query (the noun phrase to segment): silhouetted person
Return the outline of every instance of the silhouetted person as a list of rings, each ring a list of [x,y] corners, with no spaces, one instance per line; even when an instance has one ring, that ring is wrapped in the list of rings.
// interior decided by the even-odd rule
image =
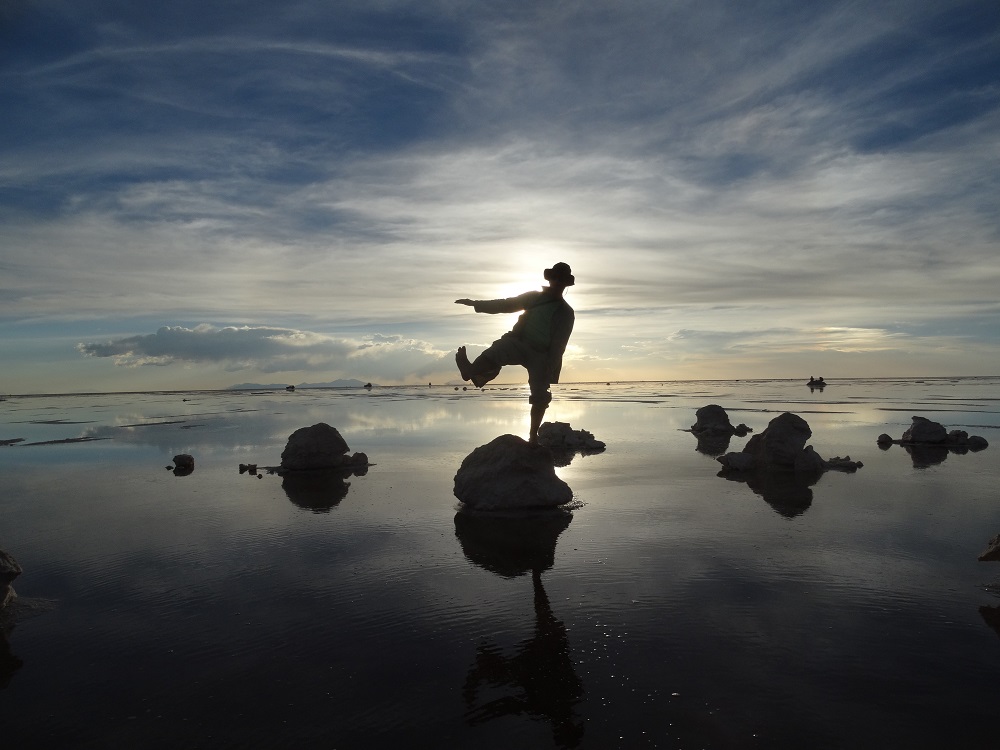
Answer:
[[[456,360],[461,376],[480,388],[498,376],[504,365],[523,365],[527,370],[530,390],[531,418],[529,442],[537,442],[537,432],[544,414],[551,400],[550,384],[559,382],[562,360],[575,320],[574,312],[563,297],[564,290],[576,283],[569,264],[557,263],[544,271],[544,277],[549,283],[548,287],[507,299],[485,300],[457,299],[456,303],[475,307],[476,312],[495,314],[524,311],[511,331],[503,335],[472,362],[468,358],[465,345],[457,349]]]
[[[475,664],[468,674],[463,691],[468,710],[465,718],[472,726],[498,717],[526,714],[547,719],[552,725],[553,737],[560,748],[575,748],[583,738],[584,724],[575,716],[574,708],[584,696],[583,685],[576,673],[572,660],[565,626],[553,613],[542,583],[540,570],[534,570],[532,575],[536,621],[533,637],[521,643],[513,656],[505,656],[496,646],[482,645],[478,646]],[[499,687],[513,688],[516,694],[501,696],[475,708],[479,686],[484,682]]]

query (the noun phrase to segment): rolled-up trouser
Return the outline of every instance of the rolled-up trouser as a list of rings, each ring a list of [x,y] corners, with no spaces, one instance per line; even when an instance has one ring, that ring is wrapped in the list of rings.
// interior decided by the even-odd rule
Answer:
[[[484,384],[496,378],[504,365],[520,365],[525,367],[528,373],[528,382],[530,390],[529,404],[547,405],[551,402],[550,383],[548,375],[548,352],[538,350],[522,340],[510,331],[494,342],[479,357],[485,357],[498,366],[495,370],[489,371],[476,378]]]

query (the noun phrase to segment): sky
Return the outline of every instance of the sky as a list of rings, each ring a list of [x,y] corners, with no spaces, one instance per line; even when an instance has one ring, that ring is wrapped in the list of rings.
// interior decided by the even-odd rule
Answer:
[[[577,320],[563,368],[563,381],[1000,375],[1000,5],[994,0],[747,1],[689,0],[507,0],[501,4],[452,0],[175,0],[167,4],[114,0],[0,0],[0,394],[222,388],[238,383],[318,383],[350,378],[380,384],[459,383],[453,351],[466,344],[472,357],[510,328],[516,316],[477,314],[454,299],[494,299],[542,287],[544,268],[570,263],[578,283],[566,293]],[[500,380],[524,382],[524,369],[513,367]]]

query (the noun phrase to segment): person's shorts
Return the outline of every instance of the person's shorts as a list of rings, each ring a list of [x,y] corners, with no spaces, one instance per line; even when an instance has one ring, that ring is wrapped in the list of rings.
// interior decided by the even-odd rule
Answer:
[[[548,376],[548,353],[536,350],[512,333],[507,333],[496,341],[479,356],[485,356],[499,366],[512,365],[520,365],[525,367],[528,373],[528,382],[530,390],[529,403],[548,405],[551,401],[550,384]],[[495,374],[491,373],[490,381],[499,374],[499,369]]]

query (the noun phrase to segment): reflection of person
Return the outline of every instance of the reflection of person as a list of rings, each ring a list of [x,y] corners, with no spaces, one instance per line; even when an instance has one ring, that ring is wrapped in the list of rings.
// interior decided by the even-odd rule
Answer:
[[[546,718],[552,724],[553,734],[558,746],[565,748],[577,747],[582,739],[585,726],[574,716],[574,707],[584,696],[583,686],[574,669],[565,626],[553,613],[541,580],[541,571],[535,570],[532,574],[536,623],[533,637],[523,642],[515,655],[507,657],[494,645],[478,646],[475,664],[468,674],[463,692],[468,708],[466,719],[474,725],[499,717],[527,714]],[[508,686],[516,690],[518,694],[499,697],[474,708],[479,687],[484,682],[497,687]]]
[[[7,633],[7,628],[0,626],[0,691],[7,687],[15,671],[19,669],[23,663],[19,658],[13,655],[11,651]]]
[[[462,378],[471,381],[477,387],[481,387],[498,376],[504,365],[523,365],[527,370],[530,390],[531,422],[529,437],[530,442],[537,442],[537,432],[544,414],[551,400],[550,385],[559,382],[562,360],[575,320],[574,312],[563,297],[564,290],[576,282],[570,268],[566,263],[558,263],[543,272],[549,286],[540,291],[527,292],[512,298],[489,300],[457,299],[456,303],[475,307],[476,312],[495,314],[524,311],[511,331],[505,334],[470,363],[464,345],[457,350],[456,359]]]

